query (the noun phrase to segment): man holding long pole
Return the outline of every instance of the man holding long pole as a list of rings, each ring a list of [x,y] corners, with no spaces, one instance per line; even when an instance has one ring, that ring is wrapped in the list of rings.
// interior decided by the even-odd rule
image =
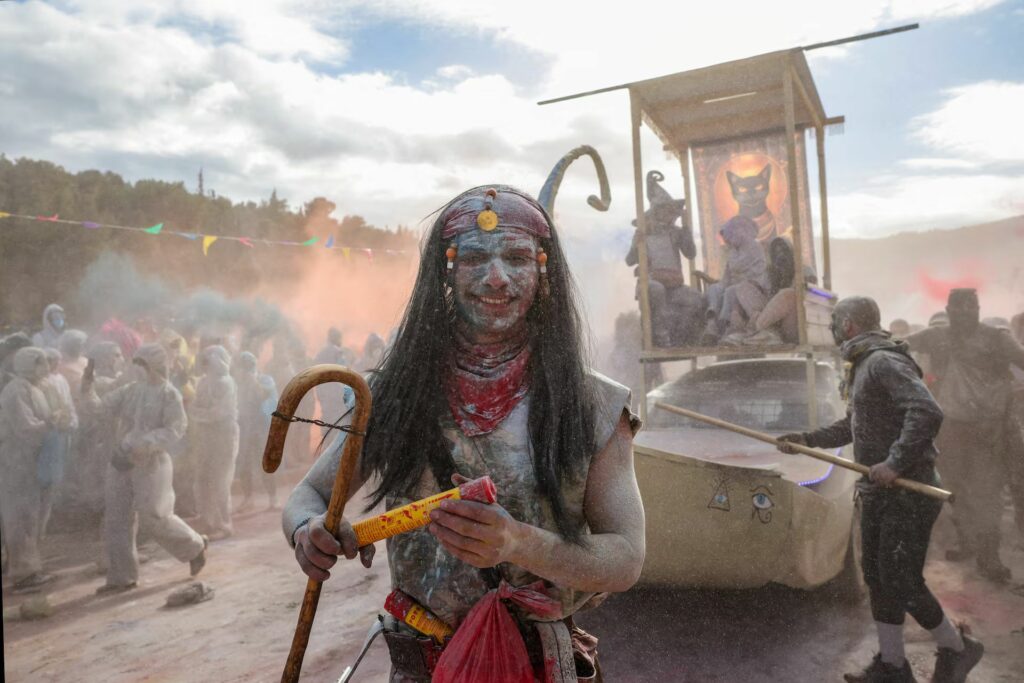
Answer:
[[[880,683],[915,681],[913,673],[904,655],[903,625],[907,612],[934,637],[939,648],[932,683],[962,682],[984,654],[983,645],[954,626],[924,582],[923,571],[933,525],[943,503],[914,492],[891,487],[897,476],[937,486],[935,438],[943,421],[943,413],[922,380],[921,371],[909,355],[906,344],[892,339],[881,329],[879,307],[868,297],[851,297],[838,302],[833,312],[831,329],[847,368],[844,391],[848,400],[848,415],[829,426],[807,433],[787,434],[780,438],[779,450],[789,453],[796,451],[787,444],[831,448],[853,443],[856,461],[870,467],[869,477],[858,484],[861,503],[862,564],[879,641],[880,651],[862,672],[844,675],[847,682]]]

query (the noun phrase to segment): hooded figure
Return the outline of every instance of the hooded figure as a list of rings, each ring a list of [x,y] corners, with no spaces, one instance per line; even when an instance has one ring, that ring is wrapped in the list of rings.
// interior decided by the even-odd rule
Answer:
[[[954,289],[950,292],[946,311],[949,325],[929,327],[906,338],[911,350],[928,354],[930,372],[934,377],[932,388],[946,417],[936,445],[943,454],[940,470],[944,480],[956,496],[953,518],[961,547],[946,554],[949,559],[960,560],[974,556],[981,574],[997,582],[1009,581],[1010,572],[999,557],[1002,490],[1013,472],[1006,472],[1002,452],[1019,441],[1019,428],[1012,412],[1013,394],[1011,365],[1024,370],[1024,350],[1006,330],[994,328],[980,322],[980,309],[976,289]]]
[[[61,337],[59,341],[59,347],[62,357],[61,365],[59,371],[67,381],[74,397],[78,397],[83,372],[87,364],[87,360],[84,353],[88,337],[85,332],[78,330],[67,330]]]
[[[362,357],[359,362],[359,369],[361,373],[365,374],[373,371],[379,366],[382,360],[386,349],[384,340],[380,336],[375,333],[370,333],[364,345]]]
[[[87,374],[83,379],[83,400],[100,419],[110,419],[114,424],[112,447],[107,474],[104,538],[109,567],[106,585],[98,592],[116,592],[136,587],[138,579],[138,560],[136,548],[136,532],[139,525],[160,545],[179,561],[190,563],[191,574],[195,576],[205,563],[205,540],[174,513],[171,458],[167,451],[185,432],[187,420],[179,392],[168,382],[168,358],[165,350],[157,344],[147,344],[140,346],[132,361],[140,368],[139,379],[114,389],[101,398],[97,395],[96,386]]]
[[[59,340],[64,330],[65,324],[65,313],[63,308],[56,303],[52,303],[45,308],[42,317],[42,329],[32,337],[33,346],[41,348],[58,348]]]
[[[46,505],[45,492],[38,479],[37,464],[46,436],[52,429],[50,408],[39,385],[49,373],[49,366],[43,350],[36,347],[25,347],[15,353],[10,366],[14,376],[0,393],[0,465],[3,475],[0,479],[0,517],[9,560],[8,571],[18,589],[31,589],[53,579],[42,573],[42,563],[38,547]]]
[[[73,395],[79,402],[79,430],[77,436],[75,453],[68,463],[67,481],[72,482],[75,488],[74,501],[78,509],[85,514],[97,515],[103,512],[106,471],[113,451],[116,420],[111,414],[93,412],[84,402],[81,390],[73,390]],[[100,399],[114,390],[130,381],[130,373],[124,373],[124,359],[119,346],[113,342],[100,342],[92,347],[88,353],[88,358],[93,364],[92,388]]]
[[[18,350],[32,345],[29,336],[21,331],[4,337],[0,344],[0,390],[2,390],[6,383],[17,376],[13,370],[13,358]]]
[[[719,231],[727,249],[726,264],[722,279],[708,288],[708,326],[705,334],[714,342],[723,332],[730,333],[754,332],[754,321],[765,305],[770,287],[766,257],[762,246],[757,240],[757,226],[751,219],[738,215],[726,222]]]
[[[326,383],[315,388],[316,397],[320,405],[321,419],[326,422],[333,423],[339,419],[346,410],[346,401],[351,399],[352,391],[349,387],[336,383]],[[317,354],[313,360],[314,364],[335,364],[350,367],[354,361],[353,354],[347,349],[342,346],[342,332],[332,326],[327,333],[327,343]],[[330,435],[330,430],[325,427],[323,431],[325,437]]]
[[[231,509],[231,487],[239,445],[237,390],[235,382],[229,374],[230,364],[229,354],[223,346],[215,345],[202,350],[201,367],[205,373],[197,384],[196,397],[190,408],[190,414],[194,427],[193,444],[197,459],[196,502],[201,521],[212,538],[226,538],[232,534]]]
[[[251,352],[242,352],[236,361],[234,374],[237,385],[239,434],[239,465],[244,499],[239,509],[251,508],[255,480],[259,479],[268,497],[268,508],[276,507],[276,478],[262,471],[262,457],[272,413],[276,409],[277,393],[273,378],[258,371],[256,358]]]

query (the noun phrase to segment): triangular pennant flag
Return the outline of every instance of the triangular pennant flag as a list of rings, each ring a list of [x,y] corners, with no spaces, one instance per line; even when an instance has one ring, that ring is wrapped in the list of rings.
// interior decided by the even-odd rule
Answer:
[[[250,239],[245,237],[243,237],[238,239],[239,242],[246,246],[250,248],[253,248],[254,246]]]
[[[334,244],[334,236],[333,234],[328,237],[328,238],[325,244],[325,248],[332,248]]]
[[[89,221],[86,221],[81,223],[82,226],[89,229],[95,229],[100,227],[101,226],[97,223]]]
[[[176,233],[178,234],[182,237],[183,237],[189,240],[193,241],[198,239],[199,235],[194,233]]]
[[[317,242],[319,238],[317,237],[313,237],[301,243],[301,246],[312,246]]]
[[[10,216],[12,214],[5,212],[0,212],[0,218],[5,218]]]
[[[204,256],[208,255],[208,251],[210,247],[213,243],[217,241],[218,237],[206,235],[207,236],[203,236],[202,247]]]
[[[159,223],[143,230],[146,233],[155,235],[160,233],[163,228],[164,223]]]
[[[342,249],[343,255],[346,260],[350,259],[350,255],[351,249],[348,247],[343,247]]]
[[[36,219],[42,221],[55,222],[59,219],[59,214],[55,214],[49,217],[40,215],[36,216]]]

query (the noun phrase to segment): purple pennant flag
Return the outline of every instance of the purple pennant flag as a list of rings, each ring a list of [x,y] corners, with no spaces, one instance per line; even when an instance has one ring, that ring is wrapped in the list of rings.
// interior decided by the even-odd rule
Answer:
[[[90,229],[96,229],[101,226],[97,223],[89,221],[85,221],[80,224],[84,227]]]

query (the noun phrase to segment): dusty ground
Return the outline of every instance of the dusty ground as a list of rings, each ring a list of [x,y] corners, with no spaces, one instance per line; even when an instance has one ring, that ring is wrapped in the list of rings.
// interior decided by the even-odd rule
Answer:
[[[99,598],[92,593],[104,581],[94,567],[98,544],[85,533],[48,539],[46,556],[61,578],[45,593],[56,609],[52,618],[4,623],[4,661],[6,681],[277,681],[287,651],[305,583],[281,537],[278,512],[266,511],[236,518],[236,537],[211,545],[209,565],[199,577],[217,590],[213,601],[171,610],[163,606],[168,593],[188,582],[187,569],[156,548],[146,548],[140,588],[125,595]],[[637,591],[614,597],[579,621],[601,637],[606,678],[611,681],[837,681],[841,673],[869,659],[875,645],[867,606],[839,606],[821,594],[771,588],[744,592],[679,591],[674,593]],[[1024,680],[1024,588],[996,587],[981,580],[968,565],[953,565],[941,559],[941,544],[949,529],[943,520],[927,573],[934,591],[955,616],[968,619],[989,650],[971,681],[992,683]],[[303,681],[335,681],[354,656],[388,588],[386,567],[380,560],[370,572],[346,562],[326,584],[305,663]],[[921,680],[929,680],[934,652],[925,632],[908,625],[908,654]],[[354,680],[385,681],[387,664],[384,644],[377,642]],[[1004,553],[1019,580],[1024,582],[1024,552],[1013,546]],[[6,612],[27,598],[10,594],[5,582],[3,599]]]

